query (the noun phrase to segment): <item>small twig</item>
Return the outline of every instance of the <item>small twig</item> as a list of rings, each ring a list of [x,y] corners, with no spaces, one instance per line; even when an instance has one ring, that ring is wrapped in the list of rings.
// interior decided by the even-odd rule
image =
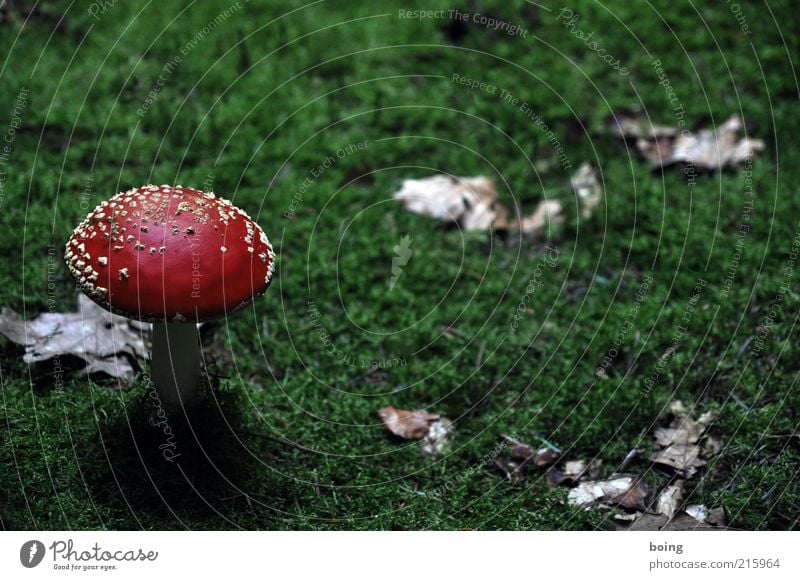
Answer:
[[[753,341],[753,337],[748,337],[740,347],[738,350],[738,355],[740,356],[745,352],[752,342]]]
[[[445,327],[441,327],[443,333],[452,335],[466,339],[471,338],[453,326],[449,326]]]
[[[481,342],[479,346],[479,350],[476,359],[475,364],[475,368],[478,369],[481,367],[486,347],[485,343]]]
[[[636,448],[632,448],[627,454],[619,466],[617,472],[623,472],[634,459],[638,457],[640,451]]]

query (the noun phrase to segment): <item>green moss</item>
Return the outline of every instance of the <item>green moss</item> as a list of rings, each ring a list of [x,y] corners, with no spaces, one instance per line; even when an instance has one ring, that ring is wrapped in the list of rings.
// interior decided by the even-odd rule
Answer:
[[[753,35],[746,38],[724,2],[707,6],[615,3],[612,9],[584,0],[572,2],[582,28],[631,70],[625,77],[607,66],[557,20],[558,9],[533,11],[526,2],[480,2],[483,13],[525,26],[525,39],[469,23],[459,30],[450,19],[401,20],[393,4],[380,9],[330,1],[281,16],[269,3],[250,1],[206,36],[171,71],[164,68],[225,6],[162,2],[156,10],[118,2],[96,23],[83,6],[70,10],[56,34],[44,8],[22,31],[17,22],[0,25],[0,53],[10,58],[0,77],[0,129],[5,129],[21,87],[30,93],[5,174],[0,220],[0,303],[32,316],[49,305],[71,310],[76,297],[63,266],[56,270],[57,292],[47,295],[47,243],[61,245],[85,211],[119,190],[147,182],[203,185],[231,198],[260,222],[279,252],[278,278],[264,299],[219,326],[205,350],[219,384],[215,398],[189,422],[173,421],[181,460],[171,464],[162,457],[163,432],[151,426],[143,385],[125,390],[75,377],[57,392],[45,372],[29,374],[18,349],[3,341],[0,362],[0,521],[5,528],[145,529],[607,529],[607,513],[577,512],[565,506],[565,490],[550,490],[540,478],[514,487],[482,461],[504,432],[535,443],[540,436],[555,442],[575,458],[600,458],[611,471],[633,446],[649,449],[645,434],[673,397],[719,411],[723,450],[690,485],[693,500],[724,506],[735,528],[796,529],[798,504],[797,273],[781,290],[799,213],[796,90],[788,56],[800,50],[797,37],[778,30],[796,11],[789,1],[746,12]],[[652,65],[660,58],[692,129],[741,111],[752,134],[766,140],[768,150],[751,168],[756,193],[751,232],[740,252],[729,292],[723,284],[734,262],[745,183],[744,172],[700,176],[692,188],[678,172],[654,174],[599,128],[612,111],[640,101],[656,122],[677,122]],[[495,176],[504,202],[528,209],[545,196],[563,201],[570,215],[553,242],[560,252],[515,330],[512,317],[545,250],[543,240],[518,244],[480,234],[464,234],[403,211],[388,199],[403,178],[440,172]],[[567,176],[545,134],[514,105],[452,82],[453,74],[479,79],[513,94],[547,119],[574,168],[586,159],[602,168],[607,204],[578,224]],[[406,408],[431,407],[459,424],[454,447],[435,462],[421,457],[417,446],[389,438],[374,412],[388,404]],[[410,234],[414,253],[393,290],[389,292],[393,247]],[[614,346],[645,276],[653,278],[631,330]],[[594,371],[613,346],[618,350],[603,380]],[[160,73],[165,82],[147,111],[138,115]],[[406,363],[370,370],[371,363],[405,356]],[[416,3],[421,10],[456,8],[439,1]],[[707,283],[690,313],[689,303],[699,279]],[[337,150],[358,142],[366,148],[337,158]],[[778,292],[782,307],[763,331]],[[312,310],[332,341],[323,343]],[[672,345],[676,351],[661,368],[658,361]],[[336,163],[316,172],[330,155]],[[649,469],[641,459],[628,469]]]

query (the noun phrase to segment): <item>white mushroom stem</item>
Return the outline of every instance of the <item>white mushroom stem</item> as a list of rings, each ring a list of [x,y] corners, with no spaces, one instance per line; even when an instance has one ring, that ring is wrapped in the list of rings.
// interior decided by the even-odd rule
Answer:
[[[151,375],[157,392],[163,405],[174,409],[191,403],[197,399],[199,394],[198,381],[200,374],[200,343],[197,325],[193,323],[171,323],[161,322],[153,324],[152,366]]]

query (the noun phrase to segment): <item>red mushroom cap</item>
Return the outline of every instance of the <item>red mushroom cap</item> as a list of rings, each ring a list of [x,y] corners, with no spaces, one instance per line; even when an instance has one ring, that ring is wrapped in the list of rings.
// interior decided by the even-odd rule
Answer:
[[[75,229],[66,246],[65,258],[70,272],[84,293],[100,305],[118,314],[150,322],[164,321],[177,322],[210,320],[240,309],[265,292],[274,271],[274,255],[271,244],[262,230],[244,211],[214,194],[180,186],[147,186],[121,193],[102,203]]]

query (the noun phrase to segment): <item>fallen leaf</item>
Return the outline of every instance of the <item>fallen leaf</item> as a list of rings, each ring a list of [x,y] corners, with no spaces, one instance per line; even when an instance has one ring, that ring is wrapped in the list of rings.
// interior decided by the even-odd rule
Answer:
[[[550,487],[557,487],[563,484],[568,481],[573,482],[574,481],[572,477],[566,476],[559,470],[555,468],[551,468],[546,471],[545,476],[547,482]]]
[[[422,440],[428,433],[432,424],[440,419],[440,415],[436,414],[432,414],[424,411],[412,411],[400,410],[390,406],[379,410],[378,415],[383,421],[386,427],[395,435],[407,440]]]
[[[700,522],[706,522],[708,514],[708,511],[704,505],[699,505],[695,504],[686,507],[684,512],[696,520]]]
[[[661,125],[655,125],[638,113],[622,111],[613,115],[609,122],[611,131],[621,137],[630,138],[656,138],[675,137],[678,133],[677,128]]]
[[[524,467],[524,461],[515,460],[509,458],[499,457],[494,460],[494,464],[502,471],[510,482],[514,484],[522,481],[525,479],[526,475]]]
[[[574,460],[565,462],[561,470],[565,476],[578,477],[585,471],[586,467],[585,461],[581,460]]]
[[[519,442],[515,442],[511,448],[510,453],[512,458],[520,460],[530,460],[536,467],[542,467],[551,465],[557,461],[560,455],[557,451],[547,447],[536,450],[532,447],[526,444]]]
[[[766,148],[763,140],[737,136],[743,125],[741,118],[737,115],[733,115],[724,123],[715,129],[702,129],[696,132],[680,131],[676,128],[653,125],[645,119],[626,113],[616,114],[610,125],[612,132],[624,138],[634,140],[639,153],[655,167],[666,167],[680,163],[689,164],[699,168],[713,171],[728,168],[734,168],[746,160],[753,158]]]
[[[548,225],[560,223],[563,219],[563,206],[558,200],[545,200],[540,202],[532,214],[525,216],[514,222],[512,222],[511,229],[516,230],[525,235],[538,235],[545,231]]]
[[[431,424],[427,434],[424,436],[421,451],[426,457],[435,457],[442,453],[449,445],[452,441],[454,434],[454,427],[452,422],[444,417]]]
[[[437,175],[425,178],[404,180],[401,189],[392,196],[402,203],[409,212],[425,215],[444,221],[457,223],[467,231],[481,231],[490,229],[499,217],[506,219],[507,212],[498,202],[494,181],[485,176],[473,177],[451,177],[443,175]]]
[[[568,495],[568,500],[571,505],[581,507],[587,510],[598,504],[617,505],[628,509],[643,508],[643,504],[648,492],[647,486],[641,478],[629,476],[624,476],[604,480],[582,481],[575,488],[571,489]]]
[[[659,427],[654,432],[657,444],[663,446],[667,446],[673,444],[691,444],[697,442],[705,429],[705,426],[695,421],[688,416],[677,417],[669,427]]]
[[[414,411],[400,410],[390,406],[379,410],[378,414],[388,429],[395,435],[408,440],[422,440],[423,444],[421,448],[422,454],[429,457],[434,457],[441,453],[452,441],[454,433],[454,425],[449,419],[424,411]]]
[[[601,203],[603,190],[597,177],[596,169],[589,162],[584,162],[577,171],[571,178],[571,183],[581,207],[581,214],[583,218],[588,218]]]
[[[629,488],[615,497],[609,498],[608,502],[613,505],[617,505],[626,509],[645,509],[645,501],[648,495],[649,491],[648,487],[642,478],[638,478],[631,484]]]
[[[699,458],[700,448],[696,445],[673,444],[651,455],[650,460],[656,463],[668,466],[684,473],[686,477],[691,477],[696,473],[697,469],[705,465],[707,462]]]
[[[495,184],[493,180],[484,176],[472,177],[451,177],[443,175],[436,175],[425,178],[404,180],[400,189],[393,194],[394,199],[400,202],[410,212],[431,217],[445,222],[456,223],[465,231],[486,231],[492,229],[498,231],[510,231],[536,237],[546,232],[548,227],[563,221],[563,206],[558,200],[542,200],[531,213],[514,219],[509,218],[510,210],[498,200]],[[579,195],[580,205],[596,203],[591,195],[585,199]]]
[[[660,493],[657,502],[656,509],[657,513],[662,514],[670,518],[678,511],[683,500],[684,492],[684,481],[679,479],[676,483],[669,486]]]
[[[81,374],[101,373],[130,382],[134,379],[134,366],[137,360],[149,358],[151,325],[132,320],[110,313],[81,294],[78,300],[78,312],[45,312],[27,322],[10,308],[3,308],[0,314],[0,332],[13,342],[25,347],[24,362],[31,365],[63,356],[74,356],[84,361],[85,366],[79,370]]]
[[[650,455],[650,460],[656,463],[670,467],[682,473],[687,477],[693,476],[699,468],[707,464],[703,457],[708,457],[715,449],[721,448],[721,443],[717,440],[703,442],[703,448],[700,443],[706,431],[718,415],[712,411],[705,412],[696,421],[689,415],[689,411],[679,399],[670,403],[670,411],[673,417],[668,426],[657,427],[653,433],[657,447],[662,448]]]

